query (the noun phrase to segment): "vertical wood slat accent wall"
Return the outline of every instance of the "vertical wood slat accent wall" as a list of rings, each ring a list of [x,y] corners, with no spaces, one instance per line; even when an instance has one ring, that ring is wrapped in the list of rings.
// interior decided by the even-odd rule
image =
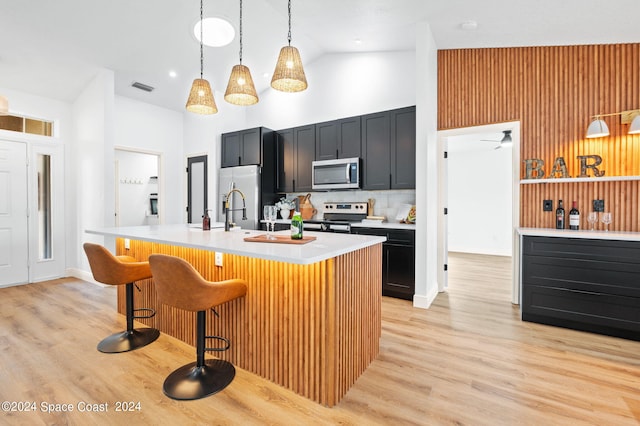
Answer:
[[[223,268],[214,265],[214,253],[209,251],[131,240],[129,250],[125,250],[123,239],[117,238],[115,251],[145,261],[151,253],[163,253],[187,259],[207,280],[215,281],[241,277],[249,282],[247,296],[217,307],[220,318],[207,313],[207,334],[225,336],[232,341],[229,351],[213,354],[244,369],[266,378],[314,401],[329,406],[337,404],[368,366],[378,356],[381,331],[381,268],[371,265],[381,265],[382,249],[380,244],[310,265],[297,265],[233,255],[223,254]],[[139,320],[195,347],[195,314],[159,304],[151,279],[138,282],[142,291],[134,294],[135,307],[151,307],[157,310],[155,318]],[[118,312],[125,313],[125,294],[118,286]]]
[[[611,133],[607,138],[585,139],[586,129],[593,115],[640,109],[640,44],[606,45],[473,49],[445,50],[438,51],[438,129],[443,130],[520,120],[521,126],[521,160],[535,158],[544,160],[547,176],[556,157],[564,157],[572,177],[578,177],[580,166],[575,156],[594,154],[604,158],[600,169],[606,171],[606,176],[640,176],[640,135],[627,135],[628,124],[620,124],[620,116],[605,117]],[[555,208],[558,199],[563,199],[567,208],[575,199],[582,214],[581,230],[587,228],[586,217],[593,199],[604,199],[606,211],[611,211],[614,217],[609,229],[635,232],[640,231],[638,181],[604,181],[520,185],[521,201],[520,227],[553,227],[553,213],[542,212],[542,200],[553,199]],[[521,163],[521,178],[524,178],[524,163]]]

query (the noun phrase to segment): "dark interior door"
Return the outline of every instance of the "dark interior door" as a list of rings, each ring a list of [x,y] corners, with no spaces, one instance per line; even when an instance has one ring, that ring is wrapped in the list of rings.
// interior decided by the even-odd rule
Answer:
[[[208,179],[207,156],[188,157],[187,178],[188,185],[187,192],[188,196],[187,215],[187,223],[199,222],[208,206]]]

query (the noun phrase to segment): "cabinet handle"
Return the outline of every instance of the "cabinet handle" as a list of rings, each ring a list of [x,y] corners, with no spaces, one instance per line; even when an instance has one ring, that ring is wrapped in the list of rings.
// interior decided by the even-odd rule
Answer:
[[[239,156],[238,159],[238,165],[241,165],[241,156]]]
[[[292,192],[296,192],[295,189],[295,182],[296,182],[294,178],[292,181]]]
[[[392,174],[389,174],[389,187],[391,190],[392,186]]]

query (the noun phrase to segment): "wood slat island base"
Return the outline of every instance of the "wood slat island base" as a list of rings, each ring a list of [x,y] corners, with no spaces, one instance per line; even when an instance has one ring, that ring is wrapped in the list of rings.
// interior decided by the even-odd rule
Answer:
[[[231,349],[213,355],[229,361],[238,367],[270,380],[314,401],[330,407],[338,403],[363,372],[378,355],[381,332],[381,272],[382,244],[377,244],[321,261],[304,265],[223,253],[223,267],[214,266],[214,251],[144,241],[130,240],[129,249],[125,249],[123,238],[116,238],[116,254],[124,254],[146,261],[151,253],[162,253],[180,257],[190,262],[207,280],[216,281],[234,278],[244,278],[248,284],[248,295],[215,308],[221,316],[207,315],[207,334],[224,336],[231,340]],[[157,310],[157,316],[139,321],[195,346],[195,314],[159,304],[151,279],[137,283],[142,291],[134,293],[135,307],[150,307]],[[125,304],[124,291],[118,288],[118,311],[124,314]]]

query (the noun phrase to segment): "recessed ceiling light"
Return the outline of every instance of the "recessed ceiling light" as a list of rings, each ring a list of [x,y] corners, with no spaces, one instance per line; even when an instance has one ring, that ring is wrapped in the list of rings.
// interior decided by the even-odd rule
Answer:
[[[354,38],[354,42],[356,45],[360,45],[362,44],[362,40],[360,38],[356,38],[355,40]]]
[[[177,76],[177,75],[176,71],[172,71],[174,70],[170,71],[169,72],[169,76],[172,78],[176,78]]]
[[[204,18],[202,22],[203,44],[212,47],[220,47],[225,46],[231,43],[235,36],[235,30],[231,23],[224,18],[216,17],[210,17],[208,18]],[[194,34],[197,40],[200,41],[200,20],[194,26]]]
[[[461,25],[460,25],[463,30],[468,30],[468,31],[472,30],[476,30],[478,25],[476,21],[471,20],[463,22]]]

